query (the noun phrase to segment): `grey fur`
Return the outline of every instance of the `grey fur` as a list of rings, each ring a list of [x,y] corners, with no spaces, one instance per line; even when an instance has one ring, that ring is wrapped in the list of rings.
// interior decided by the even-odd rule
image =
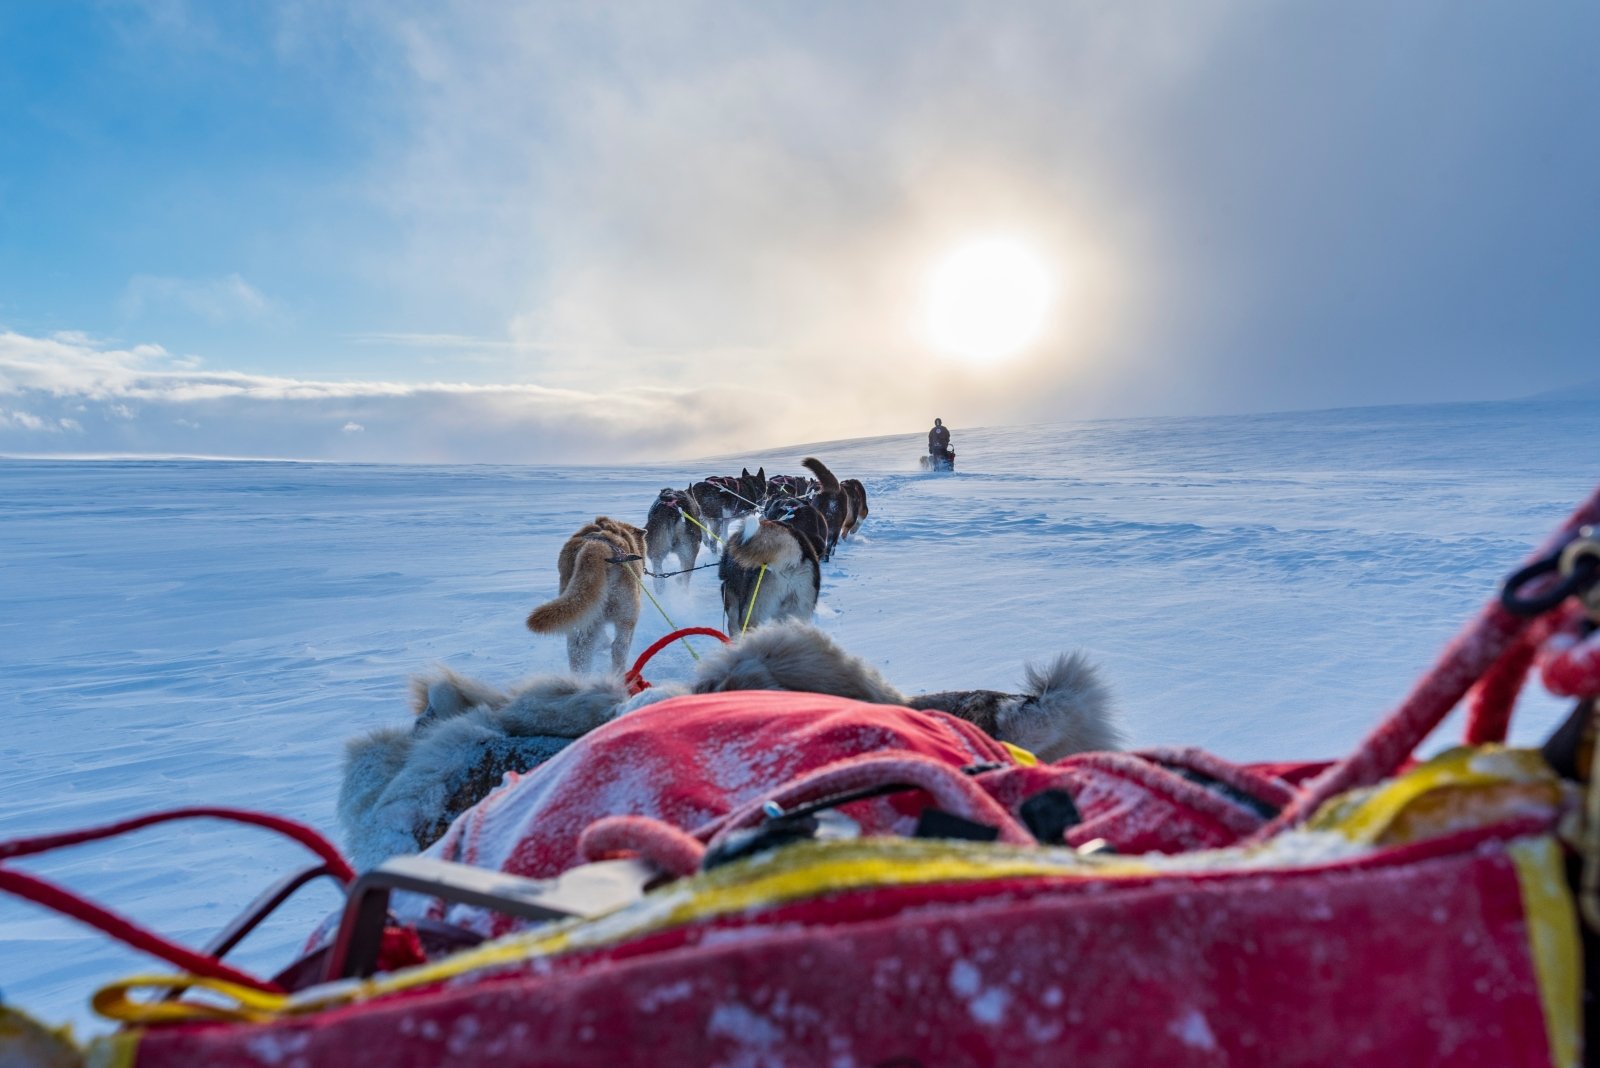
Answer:
[[[357,867],[367,869],[396,854],[417,852],[438,838],[454,818],[497,786],[507,771],[526,771],[556,754],[573,740],[612,718],[628,697],[620,678],[541,677],[507,693],[443,669],[436,677],[412,681],[413,703],[422,705],[412,729],[383,728],[348,742],[337,811],[347,847]]]
[[[1044,668],[1030,664],[1026,669],[1024,701],[999,710],[996,737],[1033,752],[1044,762],[1052,762],[1074,753],[1118,750],[1127,746],[1125,735],[1113,711],[1110,693],[1093,665],[1083,653],[1060,654]]]
[[[506,704],[511,698],[504,692],[477,681],[457,674],[447,667],[440,667],[438,677],[433,679],[418,677],[411,679],[412,708],[417,717],[415,729],[419,729],[440,719],[450,718],[476,707],[498,708]]]
[[[825,633],[805,621],[781,620],[753,629],[740,640],[703,655],[692,686],[695,693],[758,689],[824,693],[863,701],[945,711],[976,724],[997,739],[1025,748],[1047,763],[1077,752],[1118,750],[1126,745],[1111,705],[1110,694],[1091,662],[1082,652],[1059,655],[1046,666],[1027,665],[1023,694],[1011,694],[985,690],[955,691],[907,698],[867,662],[844,651]]]
[[[865,661],[844,651],[825,633],[805,621],[779,620],[754,628],[733,645],[722,645],[703,655],[694,675],[693,692],[704,693],[737,690],[781,690],[822,693],[876,703],[903,704],[906,698]]]

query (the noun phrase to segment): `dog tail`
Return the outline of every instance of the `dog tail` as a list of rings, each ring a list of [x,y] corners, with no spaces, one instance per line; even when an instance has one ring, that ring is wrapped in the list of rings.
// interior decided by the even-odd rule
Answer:
[[[580,548],[573,561],[573,568],[568,582],[556,598],[535,608],[526,619],[528,629],[537,633],[551,633],[571,630],[587,622],[602,606],[606,589],[607,569],[613,566],[609,561],[615,549],[608,543],[603,541],[588,541]]]
[[[747,568],[775,565],[785,561],[785,557],[799,552],[795,534],[783,525],[771,520],[760,520],[752,515],[746,519],[744,527],[725,542],[726,552],[737,564]]]
[[[1115,750],[1125,747],[1123,734],[1111,706],[1110,694],[1092,663],[1082,653],[1063,654],[1043,668],[1032,664],[1027,668],[1024,700],[1000,709],[997,719],[997,737],[1028,750],[1044,761],[1050,763],[1072,753]]]
[[[802,460],[802,465],[814,473],[824,492],[834,492],[840,490],[840,482],[828,468],[819,460],[813,457],[808,457]]]

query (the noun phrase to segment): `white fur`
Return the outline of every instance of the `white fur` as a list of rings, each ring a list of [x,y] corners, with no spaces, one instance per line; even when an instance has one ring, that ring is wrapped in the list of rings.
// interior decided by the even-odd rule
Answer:
[[[1027,667],[1024,699],[999,711],[997,718],[998,738],[1031,752],[1047,763],[1074,753],[1117,750],[1126,746],[1122,730],[1112,710],[1109,691],[1084,653],[1060,654],[1043,669],[1033,664]]]

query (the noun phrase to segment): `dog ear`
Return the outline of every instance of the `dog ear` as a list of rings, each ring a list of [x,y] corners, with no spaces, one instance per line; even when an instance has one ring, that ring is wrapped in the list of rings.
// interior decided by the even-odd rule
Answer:
[[[764,471],[764,465],[761,466],[756,474],[756,478],[764,483],[766,479]]]

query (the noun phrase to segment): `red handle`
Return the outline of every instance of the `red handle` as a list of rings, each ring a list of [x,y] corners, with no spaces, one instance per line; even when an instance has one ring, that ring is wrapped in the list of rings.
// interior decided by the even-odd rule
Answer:
[[[1383,779],[1394,772],[1479,680],[1489,673],[1508,651],[1515,655],[1515,642],[1532,620],[1510,614],[1496,599],[1484,607],[1454,638],[1431,669],[1384,721],[1364,738],[1353,753],[1312,780],[1296,800],[1276,818],[1249,839],[1257,842],[1304,821],[1333,795]],[[1553,554],[1583,526],[1600,522],[1600,486],[1528,559],[1530,563]],[[1507,671],[1515,670],[1515,662],[1508,662]]]
[[[625,682],[630,693],[636,694],[650,687],[649,683],[642,678],[641,672],[644,665],[660,651],[675,641],[688,636],[699,635],[715,637],[725,644],[731,643],[731,639],[719,630],[707,627],[690,627],[672,631],[659,639],[642,652],[625,676]]]

